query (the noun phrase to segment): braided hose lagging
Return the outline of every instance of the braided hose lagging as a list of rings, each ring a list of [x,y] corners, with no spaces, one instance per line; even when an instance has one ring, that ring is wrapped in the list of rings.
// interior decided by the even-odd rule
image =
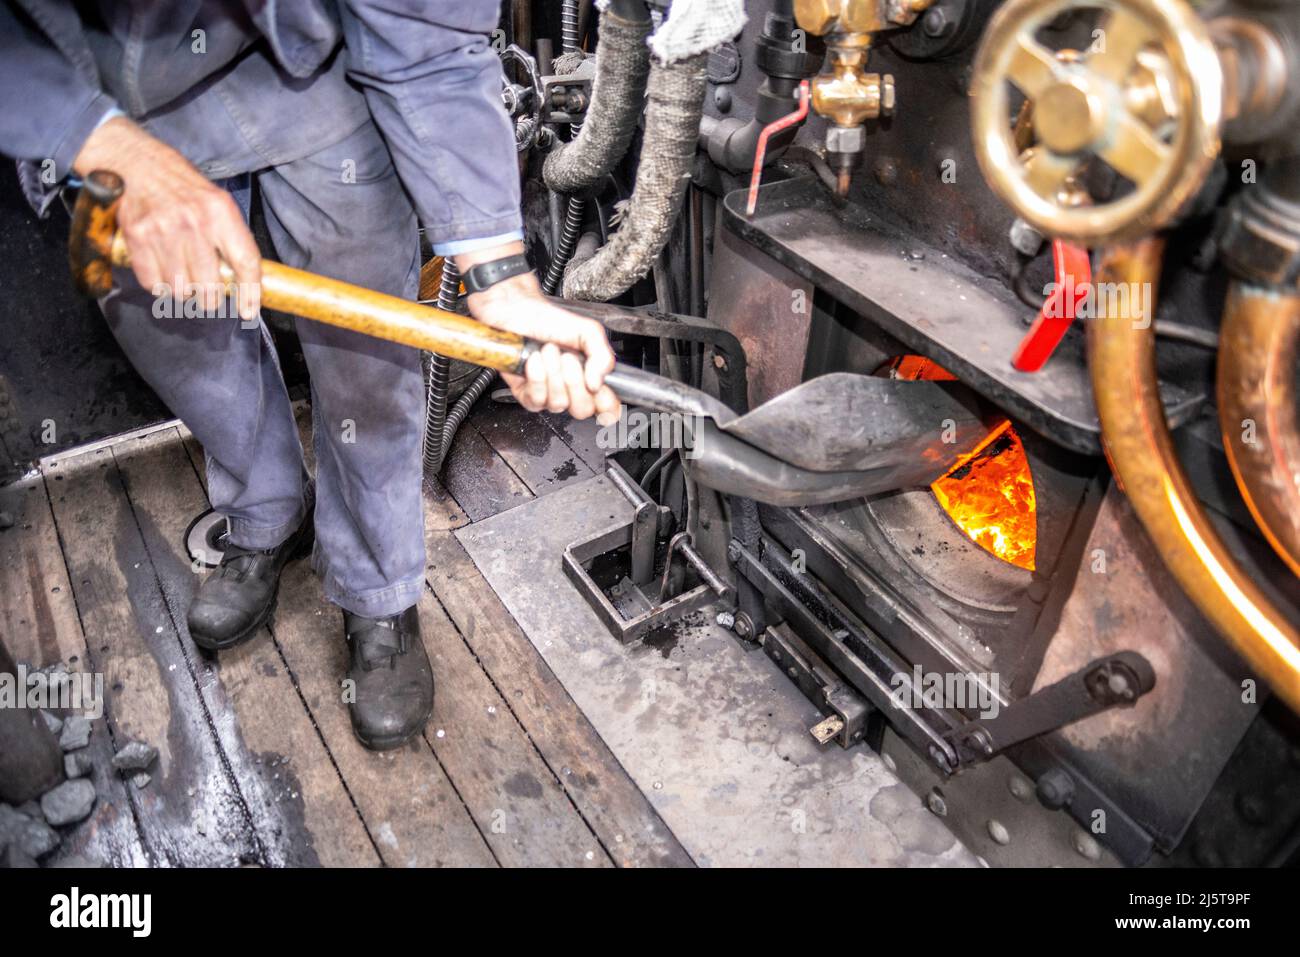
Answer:
[[[649,101],[645,116],[645,131],[633,194],[618,229],[595,255],[584,261],[574,261],[566,270],[563,285],[564,298],[604,302],[623,294],[649,271],[664,244],[679,213],[687,189],[698,144],[700,121],[707,84],[707,52],[670,65],[654,61],[648,85]]]
[[[646,41],[652,25],[647,14],[640,20],[623,18],[608,9],[600,17],[600,39],[595,58],[595,73],[591,99],[584,121],[568,142],[559,145],[549,153],[542,167],[545,185],[558,192],[570,194],[589,189],[606,176],[626,153],[633,137],[644,101],[651,56]]]
[[[451,358],[435,353],[424,353],[426,388],[426,411],[422,458],[425,474],[436,475],[440,469],[451,444],[445,430],[448,420],[448,406]],[[459,311],[460,273],[450,258],[444,260],[437,303],[438,307],[453,312]]]

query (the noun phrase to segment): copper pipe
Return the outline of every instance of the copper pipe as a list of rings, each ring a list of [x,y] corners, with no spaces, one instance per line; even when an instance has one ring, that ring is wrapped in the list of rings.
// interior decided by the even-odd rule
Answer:
[[[1300,425],[1297,421],[1295,374],[1300,342],[1300,294],[1278,291],[1236,281],[1231,285],[1221,327],[1217,395],[1224,447],[1242,496],[1270,544],[1296,575],[1300,576]]]
[[[1190,486],[1178,460],[1158,391],[1154,350],[1154,300],[1164,242],[1149,238],[1105,251],[1096,280],[1098,289],[1107,291],[1106,299],[1120,304],[1114,315],[1100,315],[1088,323],[1089,364],[1105,449],[1114,472],[1165,563],[1190,598],[1251,667],[1292,709],[1300,713],[1300,633],[1236,563],[1218,536]]]

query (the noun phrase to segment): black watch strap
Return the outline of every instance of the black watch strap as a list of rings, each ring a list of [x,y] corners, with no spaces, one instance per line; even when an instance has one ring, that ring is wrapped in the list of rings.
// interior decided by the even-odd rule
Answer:
[[[473,266],[462,275],[462,280],[469,294],[481,292],[504,280],[529,272],[531,268],[524,254],[517,254]]]

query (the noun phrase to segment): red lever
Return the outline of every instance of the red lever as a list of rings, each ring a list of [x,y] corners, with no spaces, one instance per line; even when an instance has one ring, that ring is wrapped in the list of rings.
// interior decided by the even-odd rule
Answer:
[[[809,93],[810,89],[808,80],[803,80],[798,88],[800,105],[795,111],[774,121],[763,128],[758,138],[748,197],[746,216],[752,217],[756,209],[758,192],[768,141],[771,136],[785,129],[803,122],[807,118],[809,111]]]
[[[1052,239],[1052,246],[1055,281],[1054,288],[1045,301],[1035,321],[1019,345],[1012,359],[1013,367],[1022,372],[1037,372],[1042,368],[1054,352],[1076,316],[1080,304],[1084,302],[1091,288],[1091,266],[1087,249],[1058,239]]]

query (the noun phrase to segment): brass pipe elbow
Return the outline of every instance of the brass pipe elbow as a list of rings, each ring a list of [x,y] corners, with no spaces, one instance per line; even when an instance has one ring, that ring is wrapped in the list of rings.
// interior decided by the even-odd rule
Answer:
[[[1297,421],[1295,372],[1300,343],[1300,293],[1269,289],[1235,280],[1230,288],[1220,334],[1217,398],[1225,451],[1243,498],[1270,544],[1296,575],[1300,577],[1300,425]]]
[[[1158,280],[1163,242],[1155,237],[1105,251],[1096,282],[1113,284],[1130,294],[1110,297],[1123,304],[1116,315],[1099,316],[1088,323],[1089,365],[1105,448],[1114,472],[1165,563],[1190,598],[1251,667],[1292,709],[1300,713],[1300,633],[1241,568],[1224,546],[1192,490],[1178,460],[1158,391],[1154,350],[1154,298],[1132,293]]]

